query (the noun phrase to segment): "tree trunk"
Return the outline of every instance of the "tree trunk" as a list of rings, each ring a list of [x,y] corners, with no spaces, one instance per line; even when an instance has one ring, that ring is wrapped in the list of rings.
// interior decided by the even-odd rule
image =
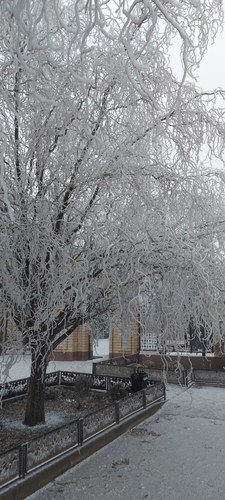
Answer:
[[[32,354],[31,367],[31,372],[29,384],[28,394],[26,407],[25,414],[24,424],[30,426],[34,426],[41,423],[45,423],[45,410],[44,403],[45,383],[45,379],[47,364],[47,352],[46,347],[42,347],[41,352],[37,355],[35,354],[35,350]]]

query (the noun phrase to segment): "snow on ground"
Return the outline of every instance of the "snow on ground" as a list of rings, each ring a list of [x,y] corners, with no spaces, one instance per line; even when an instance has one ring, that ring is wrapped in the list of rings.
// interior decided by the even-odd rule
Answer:
[[[66,412],[63,411],[59,412],[51,411],[46,411],[45,414],[45,423],[39,424],[33,427],[29,427],[29,432],[35,432],[37,429],[48,426],[49,427],[54,427],[62,425],[65,423]],[[17,419],[13,418],[12,419],[1,417],[1,426],[6,427],[8,429],[24,431],[24,430],[26,426],[25,426],[20,418]],[[45,430],[42,432],[46,432],[46,428]],[[79,413],[78,416],[79,418]]]
[[[48,373],[60,370],[72,371],[77,372],[88,373],[92,373],[92,368],[93,362],[101,361],[97,357],[96,360],[80,361],[50,361],[48,365],[47,371]],[[16,380],[28,377],[30,376],[30,355],[23,355],[9,370],[6,380]],[[98,341],[98,345],[94,346],[93,355],[100,357],[103,359],[107,359],[109,354],[109,339],[101,339]],[[7,362],[7,357],[0,357],[0,383],[5,380],[5,373]]]
[[[27,500],[74,500],[78,498],[82,500],[189,500],[221,500],[224,496],[225,429],[225,389],[213,387],[192,387],[187,390],[177,386],[169,386],[170,397],[161,410],[141,424],[132,429],[78,465],[59,477],[44,488],[27,498]]]

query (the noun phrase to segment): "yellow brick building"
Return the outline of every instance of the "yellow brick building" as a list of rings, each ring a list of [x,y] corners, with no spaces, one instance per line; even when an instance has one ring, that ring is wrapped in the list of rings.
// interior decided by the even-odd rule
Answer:
[[[114,320],[112,324],[111,333],[109,341],[109,358],[112,358],[130,354],[135,354],[140,351],[139,332],[139,325],[135,318],[132,318],[129,325],[129,335],[124,338],[122,333],[122,329],[119,320]]]
[[[84,324],[75,329],[59,346],[57,346],[53,353],[54,360],[71,361],[77,360],[80,361],[85,361],[93,358],[93,346],[87,326]]]
[[[55,349],[53,355],[55,360],[65,360],[67,361],[80,360],[84,361],[93,358],[93,346],[87,326],[85,324],[74,330],[74,332]],[[139,324],[134,318],[130,321],[128,337],[124,339],[121,326],[119,320],[113,318],[109,343],[109,357],[112,358],[135,353],[140,352],[139,343]]]

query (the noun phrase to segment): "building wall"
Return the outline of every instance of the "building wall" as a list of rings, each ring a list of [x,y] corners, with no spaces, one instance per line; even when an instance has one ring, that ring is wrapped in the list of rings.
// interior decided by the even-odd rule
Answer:
[[[76,360],[85,361],[93,358],[93,346],[90,340],[89,332],[87,326],[84,324],[75,329],[70,336],[61,343],[54,351],[52,356],[55,360],[64,361],[74,361]]]
[[[130,322],[130,335],[126,347],[124,346],[123,341],[121,325],[120,326],[119,320],[114,320],[112,325],[111,334],[109,342],[109,358],[112,358],[132,354],[138,353],[140,351],[139,342],[139,324],[133,317]]]

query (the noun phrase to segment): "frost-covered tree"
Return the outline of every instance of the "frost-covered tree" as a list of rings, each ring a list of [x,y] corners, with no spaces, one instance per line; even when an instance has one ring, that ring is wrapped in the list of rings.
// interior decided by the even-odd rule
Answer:
[[[0,180],[1,270],[0,309],[3,324],[10,315],[31,352],[31,374],[25,421],[30,426],[44,421],[44,379],[49,353],[79,325],[107,312],[119,311],[124,323],[124,315],[137,307],[139,293],[145,292],[151,300],[157,293],[160,304],[159,322],[163,320],[165,337],[183,327],[194,313],[197,318],[207,310],[210,296],[213,308],[219,304],[218,285],[215,280],[218,261],[222,264],[223,249],[218,249],[217,235],[222,225],[220,218],[221,207],[217,207],[214,186],[205,183],[206,172],[199,167],[202,146],[206,145],[209,159],[214,155],[222,158],[224,141],[223,112],[211,102],[218,94],[202,94],[184,80],[199,63],[222,21],[221,3],[214,0],[186,3],[153,1],[115,2],[43,0],[34,3],[28,0],[6,0],[0,3],[1,24],[0,47],[1,81],[0,86],[1,144],[1,169]],[[178,36],[184,73],[179,82],[170,65],[169,47]],[[202,218],[202,212],[207,201],[208,212]],[[193,286],[199,305],[193,300]]]
[[[145,276],[142,287],[143,298],[147,317],[147,327],[157,335],[159,342],[165,349],[169,339],[173,345],[178,345],[188,333],[190,324],[194,319],[196,334],[200,337],[204,330],[205,345],[213,344],[213,335],[218,333],[220,321],[224,312],[224,190],[223,181],[218,183],[213,173],[213,182],[204,168],[200,177],[196,176],[185,181],[172,195],[165,194],[166,199],[160,201],[160,209],[151,216],[152,227],[145,222],[146,229],[143,233],[142,247],[146,249],[146,260],[152,255],[151,266],[144,262]]]

